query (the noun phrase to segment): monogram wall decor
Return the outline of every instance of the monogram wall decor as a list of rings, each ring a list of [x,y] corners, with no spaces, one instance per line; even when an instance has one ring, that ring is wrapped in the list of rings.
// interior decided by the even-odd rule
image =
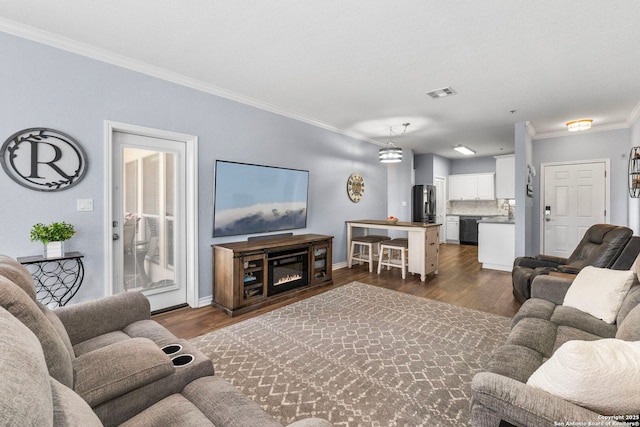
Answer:
[[[15,133],[6,140],[0,150],[0,159],[4,170],[10,178],[22,186],[39,191],[59,191],[67,189],[77,184],[85,176],[87,169],[87,158],[85,152],[78,142],[68,135],[56,130],[45,128],[28,128]]]

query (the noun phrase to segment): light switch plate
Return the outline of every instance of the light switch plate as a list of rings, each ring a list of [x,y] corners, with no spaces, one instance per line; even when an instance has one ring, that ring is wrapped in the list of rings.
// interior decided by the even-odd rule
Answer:
[[[93,211],[93,199],[77,199],[77,211],[80,212],[88,212]]]

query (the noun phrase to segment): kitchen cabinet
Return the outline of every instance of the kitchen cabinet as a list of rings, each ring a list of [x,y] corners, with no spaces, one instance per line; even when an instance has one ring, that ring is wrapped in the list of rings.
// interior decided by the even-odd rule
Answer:
[[[449,200],[495,200],[494,177],[495,173],[484,173],[482,174],[461,174],[449,176]]]
[[[496,162],[496,183],[495,188],[496,194],[496,198],[501,199],[515,199],[515,155],[511,155],[495,156]]]
[[[483,220],[478,223],[478,261],[482,264],[482,268],[505,271],[512,271],[515,254],[515,225],[512,221],[496,222],[484,222],[487,220]]]

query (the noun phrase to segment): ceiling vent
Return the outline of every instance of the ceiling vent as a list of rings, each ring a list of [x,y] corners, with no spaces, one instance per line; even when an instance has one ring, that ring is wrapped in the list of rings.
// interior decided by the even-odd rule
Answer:
[[[435,90],[425,93],[429,96],[434,99],[437,99],[445,97],[456,94],[456,92],[450,87],[447,87]]]

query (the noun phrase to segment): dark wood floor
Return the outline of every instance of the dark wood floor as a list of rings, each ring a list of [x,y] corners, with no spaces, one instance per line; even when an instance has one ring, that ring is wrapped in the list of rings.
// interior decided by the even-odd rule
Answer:
[[[188,339],[232,324],[291,303],[354,281],[358,281],[460,306],[511,317],[515,314],[520,305],[512,296],[511,273],[492,270],[482,270],[477,260],[477,246],[442,244],[440,248],[439,275],[428,275],[425,282],[421,282],[419,276],[408,274],[406,280],[402,279],[399,269],[385,270],[379,275],[375,273],[369,273],[367,265],[356,265],[350,269],[344,268],[333,271],[333,285],[309,290],[301,293],[292,298],[249,313],[231,318],[213,306],[194,309],[187,307],[156,315],[152,317],[167,328],[178,337]]]

